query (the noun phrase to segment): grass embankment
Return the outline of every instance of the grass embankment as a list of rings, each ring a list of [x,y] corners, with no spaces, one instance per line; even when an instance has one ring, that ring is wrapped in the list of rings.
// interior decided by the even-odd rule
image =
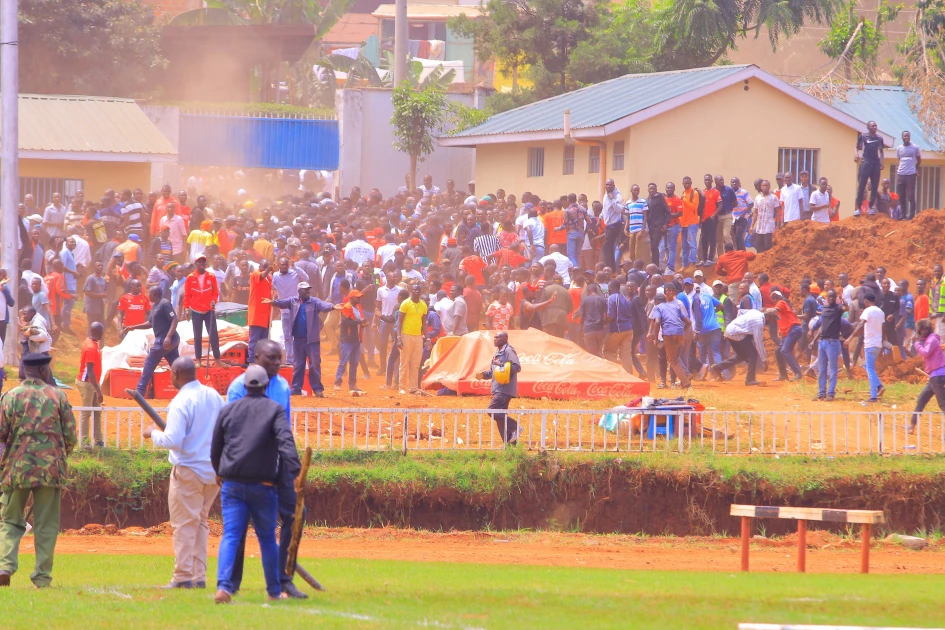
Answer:
[[[886,530],[907,533],[938,530],[945,515],[945,458],[930,456],[890,457],[733,457],[708,453],[676,454],[533,454],[513,449],[503,452],[414,453],[346,451],[315,454],[309,476],[309,512],[312,522],[335,526],[394,526],[427,529],[562,529],[575,531],[668,534],[716,534],[734,531],[727,507],[734,502],[760,504],[885,509],[889,520]],[[164,495],[170,470],[165,454],[157,450],[87,452],[74,457],[68,494],[76,512],[87,506],[90,522],[160,523],[166,506]],[[791,525],[772,520],[768,530],[777,533]]]
[[[213,606],[211,591],[157,591],[152,586],[168,581],[174,559],[163,556],[126,556],[58,555],[52,589],[34,590],[26,578],[34,558],[24,555],[12,588],[0,591],[0,614],[6,627],[95,628],[133,627],[137,629],[262,627],[379,628],[577,628],[704,629],[735,628],[738,622],[795,623],[883,626],[940,626],[945,624],[945,609],[940,602],[945,576],[829,575],[669,572],[523,566],[509,566],[332,559],[309,561],[309,568],[330,589],[307,600],[265,604],[259,559],[247,559],[242,592],[229,607]],[[208,584],[215,584],[216,558],[209,558]]]

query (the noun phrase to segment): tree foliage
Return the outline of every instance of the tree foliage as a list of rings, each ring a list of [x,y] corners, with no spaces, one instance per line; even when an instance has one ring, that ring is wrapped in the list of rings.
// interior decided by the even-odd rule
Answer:
[[[414,187],[417,163],[422,161],[434,151],[436,134],[442,130],[446,117],[447,100],[445,91],[434,82],[421,86],[408,81],[404,81],[393,90],[391,99],[394,110],[391,120],[394,138],[393,144],[396,149],[410,156],[410,188]]]
[[[846,11],[841,11],[833,21],[827,35],[819,44],[821,51],[833,59],[842,59],[841,65],[844,69],[844,78],[848,81],[852,80],[854,72],[858,73],[871,80],[875,80],[874,72],[877,64],[877,58],[882,45],[887,41],[884,25],[895,19],[903,5],[891,6],[885,0],[881,0],[873,21],[869,21],[864,16],[857,13],[857,0],[850,0],[846,6]]]
[[[926,134],[938,144],[940,149],[945,148],[945,118],[942,114],[945,110],[945,18],[945,0],[919,0],[916,4],[916,12],[910,25],[909,31],[903,43],[898,47],[901,57],[894,66],[903,86],[912,92],[912,106]]]
[[[20,88],[22,92],[52,94],[81,94],[128,97],[144,96],[151,93],[156,73],[168,65],[159,48],[160,30],[155,24],[154,11],[140,0],[21,0],[19,6]]]

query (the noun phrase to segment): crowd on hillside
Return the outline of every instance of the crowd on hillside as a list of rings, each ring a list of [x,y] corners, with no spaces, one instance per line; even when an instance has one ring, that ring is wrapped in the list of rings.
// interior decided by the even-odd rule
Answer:
[[[917,282],[914,296],[908,280],[892,281],[881,268],[852,285],[847,277],[806,279],[797,288],[773,284],[778,278],[750,270],[756,252],[770,248],[778,229],[789,222],[837,220],[839,203],[825,176],[815,185],[805,172],[776,174],[777,187],[758,177],[750,194],[738,177],[705,176],[700,190],[687,175],[680,184],[632,186],[625,196],[610,179],[600,201],[572,193],[548,200],[525,191],[519,198],[500,189],[479,195],[472,181],[461,191],[449,180],[442,189],[428,176],[411,191],[406,184],[392,194],[354,188],[339,198],[308,191],[274,200],[239,191],[235,203],[210,200],[195,188],[173,195],[170,186],[146,196],[142,190],[106,191],[97,204],[78,194],[64,206],[58,196],[42,211],[28,194],[20,208],[21,277],[17,288],[25,332],[23,350],[47,350],[59,334],[72,334],[71,311],[79,295],[88,320],[126,331],[153,327],[156,340],[138,389],[145,392],[154,367],[177,357],[177,321],[193,321],[198,362],[205,328],[215,360],[221,359],[214,310],[221,301],[248,305],[249,363],[257,341],[270,336],[270,320],[281,319],[287,362],[295,367],[293,394],[303,389],[306,364],[312,393],[322,395],[320,364],[323,339],[341,359],[334,385],[357,391],[357,373],[386,375],[386,387],[416,393],[422,364],[436,338],[483,329],[537,328],[574,341],[591,353],[618,362],[660,387],[689,384],[693,378],[731,378],[735,364],[748,363],[747,384],[756,384],[756,371],[768,366],[762,329],[771,337],[780,379],[798,378],[809,369],[820,373],[820,397],[833,399],[839,356],[849,371],[862,355],[870,378],[872,400],[884,394],[874,367],[878,354],[895,346],[902,354],[922,353],[914,339],[926,317],[945,325],[941,274]],[[885,180],[867,200],[863,181],[864,214],[901,212]],[[874,128],[862,137],[864,164]],[[930,391],[945,401],[936,373]],[[704,268],[711,268],[719,279],[708,285]]]

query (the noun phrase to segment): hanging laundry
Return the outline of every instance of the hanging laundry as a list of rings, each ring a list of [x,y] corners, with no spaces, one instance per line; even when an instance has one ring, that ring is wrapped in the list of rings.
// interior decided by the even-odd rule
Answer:
[[[430,59],[443,61],[445,57],[445,41],[441,40],[429,40],[430,50],[428,58]]]

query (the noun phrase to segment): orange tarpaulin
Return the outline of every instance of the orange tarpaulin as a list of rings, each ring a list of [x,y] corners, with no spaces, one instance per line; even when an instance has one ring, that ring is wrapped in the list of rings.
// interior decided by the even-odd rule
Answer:
[[[619,400],[649,395],[649,384],[627,373],[620,365],[592,355],[573,342],[555,337],[541,331],[531,329],[508,331],[510,345],[517,351],[523,369],[518,375],[518,397],[563,399],[578,398],[611,398]],[[444,351],[432,353],[435,359],[422,383],[423,389],[434,390],[444,387],[455,391],[459,394],[489,395],[491,382],[475,378],[476,373],[489,368],[495,349],[493,343],[494,331],[478,331],[450,341],[453,345]],[[442,338],[437,345],[444,343]]]

